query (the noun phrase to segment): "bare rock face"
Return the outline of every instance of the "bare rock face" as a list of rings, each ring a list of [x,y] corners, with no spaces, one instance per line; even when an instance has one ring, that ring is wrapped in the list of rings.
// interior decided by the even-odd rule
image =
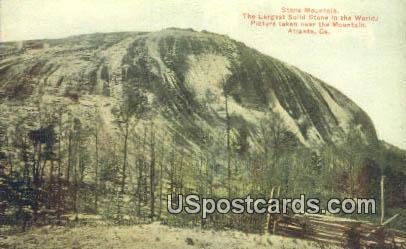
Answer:
[[[55,40],[42,40],[0,44],[1,61],[0,66],[0,119],[3,123],[30,120],[39,124],[41,120],[32,116],[42,110],[62,106],[78,117],[93,122],[88,116],[98,110],[107,132],[114,129],[114,116],[112,112],[116,104],[123,100],[125,92],[124,84],[136,86],[143,89],[148,97],[151,115],[164,130],[181,134],[189,144],[198,145],[206,136],[216,137],[225,130],[226,109],[225,105],[226,99],[232,132],[239,134],[244,131],[246,141],[252,141],[258,132],[259,123],[268,115],[278,115],[287,128],[302,145],[309,147],[315,147],[328,143],[335,143],[343,139],[350,130],[357,129],[362,133],[366,144],[372,144],[377,142],[376,132],[370,119],[362,110],[342,93],[313,76],[295,67],[263,54],[227,37],[207,32],[196,32],[192,30],[169,29],[153,33],[135,32],[84,35]]]

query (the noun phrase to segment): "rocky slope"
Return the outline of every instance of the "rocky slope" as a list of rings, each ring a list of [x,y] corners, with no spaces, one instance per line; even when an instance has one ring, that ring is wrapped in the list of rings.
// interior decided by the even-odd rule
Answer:
[[[239,133],[243,130],[248,131],[245,138],[249,143],[256,136],[260,119],[264,118],[266,112],[277,113],[291,133],[305,146],[316,147],[325,143],[339,141],[352,129],[359,129],[363,135],[366,145],[378,142],[372,121],[362,110],[342,93],[313,76],[295,67],[263,54],[225,36],[206,32],[196,32],[192,30],[169,29],[151,33],[141,32],[115,33],[83,35],[54,40],[29,41],[0,44],[1,59],[0,64],[0,121],[4,124],[15,123],[27,119],[40,123],[41,117],[33,116],[38,110],[64,105],[75,115],[83,118],[98,109],[107,131],[114,128],[113,107],[122,100],[124,82],[145,89],[154,117],[163,129],[183,135],[187,143],[198,146],[208,132],[213,138],[225,130],[225,95],[228,95],[228,109],[230,116],[235,122],[230,122],[234,133]]]

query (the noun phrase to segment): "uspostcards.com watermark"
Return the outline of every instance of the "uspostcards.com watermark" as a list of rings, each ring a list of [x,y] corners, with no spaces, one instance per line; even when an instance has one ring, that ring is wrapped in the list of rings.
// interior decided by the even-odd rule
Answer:
[[[376,214],[376,200],[363,198],[349,198],[343,199],[333,198],[328,200],[325,206],[327,208],[321,208],[321,201],[316,198],[306,198],[304,194],[297,198],[253,198],[249,195],[244,198],[238,198],[230,199],[222,198],[218,199],[208,198],[202,198],[198,195],[194,194],[184,195],[173,195],[169,194],[167,200],[167,209],[170,214],[178,214],[184,212],[188,214],[197,214],[201,213],[203,219],[206,219],[209,215],[214,213],[225,214],[231,213],[238,214],[246,213],[251,214],[262,214],[266,213],[273,214],[285,214],[289,213],[298,214],[326,214],[324,213],[337,214],[341,213],[348,214]]]

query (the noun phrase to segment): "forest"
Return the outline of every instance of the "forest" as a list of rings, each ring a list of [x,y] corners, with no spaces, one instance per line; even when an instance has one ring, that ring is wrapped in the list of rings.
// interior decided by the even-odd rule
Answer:
[[[0,224],[17,226],[23,230],[35,225],[58,224],[74,224],[85,217],[103,220],[113,224],[137,224],[158,220],[166,224],[220,228],[234,228],[246,231],[261,231],[266,221],[265,215],[212,215],[205,221],[198,215],[169,215],[166,209],[167,194],[185,194],[194,193],[200,196],[213,198],[254,196],[268,198],[272,188],[277,189],[278,197],[298,197],[301,193],[324,201],[330,198],[375,198],[380,204],[379,185],[382,175],[386,176],[385,194],[386,216],[392,215],[396,212],[404,212],[405,176],[402,170],[402,151],[386,146],[383,141],[374,146],[365,145],[362,136],[354,126],[340,143],[327,143],[316,149],[303,146],[284,124],[278,114],[270,112],[259,122],[259,128],[255,137],[243,128],[237,116],[228,113],[227,93],[224,104],[225,116],[223,129],[215,133],[199,129],[194,132],[201,142],[197,147],[184,138],[191,135],[163,129],[154,110],[156,103],[150,103],[143,89],[127,83],[122,100],[113,107],[114,126],[109,126],[100,117],[99,110],[95,105],[85,109],[82,117],[77,117],[62,102],[51,105],[39,104],[24,116],[19,116],[13,127],[8,123],[0,123]],[[378,222],[380,215],[351,217],[357,219],[366,219]],[[393,222],[395,228],[405,229],[402,219]]]

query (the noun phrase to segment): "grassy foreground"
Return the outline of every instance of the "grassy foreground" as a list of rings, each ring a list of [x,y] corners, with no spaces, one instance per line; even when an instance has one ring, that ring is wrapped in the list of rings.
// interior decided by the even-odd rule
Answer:
[[[8,233],[3,231],[0,235],[0,248],[16,248],[36,248],[40,249],[57,248],[66,249],[70,248],[74,249],[85,248],[93,249],[97,248],[106,249],[124,249],[131,248],[137,249],[162,248],[166,249],[175,248],[256,248],[294,249],[299,248],[307,249],[314,248],[336,248],[311,242],[271,235],[247,234],[242,232],[229,230],[223,231],[206,230],[185,228],[175,228],[159,224],[160,223],[156,222],[151,224],[130,226],[78,226],[70,228],[66,227],[49,226],[38,228],[34,228],[23,233]]]

